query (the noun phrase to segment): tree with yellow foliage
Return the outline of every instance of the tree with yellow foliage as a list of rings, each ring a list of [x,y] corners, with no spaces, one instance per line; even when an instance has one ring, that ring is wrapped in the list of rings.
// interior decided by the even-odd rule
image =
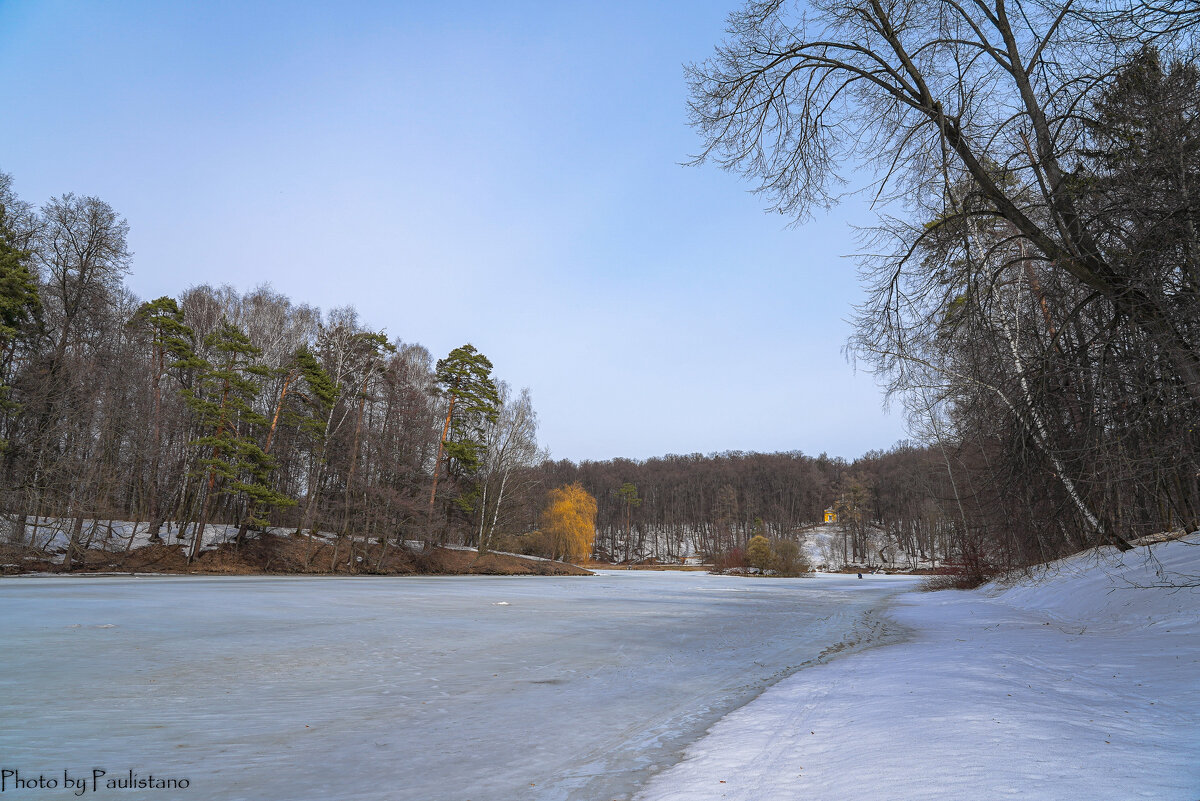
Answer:
[[[542,515],[542,533],[550,541],[553,558],[579,562],[589,556],[594,540],[597,505],[596,499],[585,490],[579,482],[562,487],[548,492],[548,504]]]

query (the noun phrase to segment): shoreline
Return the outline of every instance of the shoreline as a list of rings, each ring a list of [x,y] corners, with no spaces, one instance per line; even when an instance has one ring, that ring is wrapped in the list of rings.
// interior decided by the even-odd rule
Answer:
[[[54,560],[62,556],[21,546],[0,546],[0,577],[92,575],[130,576],[143,575],[192,576],[400,576],[445,575],[536,575],[540,576],[595,575],[589,570],[569,563],[523,557],[518,555],[439,546],[418,550],[390,544],[355,542],[330,542],[323,539],[270,534],[247,539],[240,547],[231,541],[206,548],[189,564],[183,544],[150,544],[122,551],[88,548],[69,570]]]
[[[1140,795],[1184,801],[1200,786],[1194,670],[1200,662],[1200,625],[1195,621],[1197,538],[1160,546],[1153,552],[1116,553],[1111,549],[1074,555],[1015,581],[994,583],[974,591],[911,592],[891,597],[887,617],[909,633],[887,647],[857,649],[842,660],[795,673],[717,723],[674,764],[640,787],[634,801],[782,801],[798,797],[957,801],[1014,795],[1046,801],[1064,798],[1122,799]],[[1177,583],[1166,587],[1162,575]]]

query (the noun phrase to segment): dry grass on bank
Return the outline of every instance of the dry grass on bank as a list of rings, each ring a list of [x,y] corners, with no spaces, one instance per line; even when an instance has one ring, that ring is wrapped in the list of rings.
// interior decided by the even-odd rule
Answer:
[[[230,542],[202,552],[193,563],[188,564],[184,544],[152,544],[125,552],[90,550],[68,570],[51,554],[11,545],[0,545],[0,573],[13,574],[37,572],[86,574],[91,573],[152,573],[230,575],[479,575],[591,575],[589,571],[571,564],[527,559],[518,556],[441,548],[414,551],[390,545],[355,543],[352,553],[348,542],[337,544],[318,539],[267,534],[248,539],[239,547]]]

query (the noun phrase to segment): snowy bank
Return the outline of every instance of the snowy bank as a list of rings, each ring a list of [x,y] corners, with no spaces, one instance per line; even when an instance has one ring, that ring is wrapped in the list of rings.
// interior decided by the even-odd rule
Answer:
[[[1006,586],[991,585],[972,592],[911,593],[900,596],[889,615],[911,633],[904,643],[876,648],[800,672],[716,724],[706,737],[687,749],[683,762],[651,779],[637,801],[746,800],[943,799],[956,801],[1005,798],[1094,801],[1141,798],[1196,801],[1200,794],[1200,532],[1184,539],[1118,555],[1109,550],[1070,557]]]

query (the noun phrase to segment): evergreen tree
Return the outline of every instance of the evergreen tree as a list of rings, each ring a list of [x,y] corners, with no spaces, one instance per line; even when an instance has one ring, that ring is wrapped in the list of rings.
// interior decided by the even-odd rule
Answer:
[[[327,435],[326,426],[329,411],[333,406],[339,395],[338,389],[317,358],[307,346],[302,346],[293,356],[295,368],[307,391],[300,394],[303,404],[301,409],[290,407],[284,411],[286,420],[317,445],[323,444]]]
[[[1200,310],[1200,163],[1200,70],[1191,64],[1175,63],[1165,68],[1156,49],[1146,47],[1119,74],[1096,104],[1087,126],[1091,145],[1083,151],[1085,166],[1073,182],[1112,260],[1140,289],[1174,315],[1181,330],[1195,350],[1195,319]]]
[[[324,368],[318,357],[305,345],[295,353],[295,362],[308,391],[302,395],[306,409],[306,413],[297,413],[293,420],[302,434],[309,438],[314,447],[310,451],[310,462],[306,484],[308,498],[295,533],[299,535],[310,518],[319,495],[319,486],[325,463],[332,412],[340,394],[340,387]],[[311,556],[312,539],[313,531],[310,527],[305,561],[306,567]]]
[[[36,320],[41,308],[36,279],[29,268],[30,251],[18,249],[12,242],[6,227],[3,206],[0,204],[0,355],[0,364],[7,363],[9,352],[28,325]]]
[[[19,249],[12,244],[5,222],[3,206],[0,204],[0,411],[14,411],[18,408],[9,398],[7,379],[10,366],[21,341],[31,336],[41,310],[36,279],[28,268],[29,252]],[[0,438],[0,452],[7,447],[6,441]]]
[[[642,499],[639,497],[637,487],[629,482],[625,482],[616,492],[623,508],[625,521],[625,561],[630,561],[632,554],[632,509],[642,505]]]
[[[478,467],[484,446],[484,424],[498,420],[500,403],[498,390],[491,377],[492,363],[472,345],[468,344],[452,350],[446,359],[439,360],[436,367],[436,383],[447,400],[447,409],[435,463],[428,512],[432,521],[442,465],[446,462],[448,476],[464,478],[473,474]],[[455,500],[460,508],[470,508],[469,493],[460,492]]]
[[[208,456],[199,461],[205,482],[203,503],[189,557],[192,561],[198,555],[214,500],[220,495],[239,495],[244,497],[250,509],[258,511],[275,506],[289,506],[296,502],[269,486],[269,478],[275,463],[252,434],[253,426],[266,426],[267,420],[252,407],[259,390],[259,380],[269,374],[269,369],[254,362],[260,351],[241,330],[224,319],[217,329],[205,339],[205,347],[218,355],[219,363],[207,363],[200,369],[196,388],[184,388],[184,397],[198,418],[201,430],[207,433],[191,442],[193,446],[211,449]],[[268,522],[252,512],[251,524],[265,526]]]
[[[17,246],[3,200],[7,192],[0,192],[0,412],[14,412],[18,407],[9,400],[8,372],[20,343],[31,336],[40,317],[41,307],[36,278],[29,268],[31,253]],[[0,191],[7,188],[7,175],[0,173]],[[0,452],[6,448],[6,442],[0,438]]]

